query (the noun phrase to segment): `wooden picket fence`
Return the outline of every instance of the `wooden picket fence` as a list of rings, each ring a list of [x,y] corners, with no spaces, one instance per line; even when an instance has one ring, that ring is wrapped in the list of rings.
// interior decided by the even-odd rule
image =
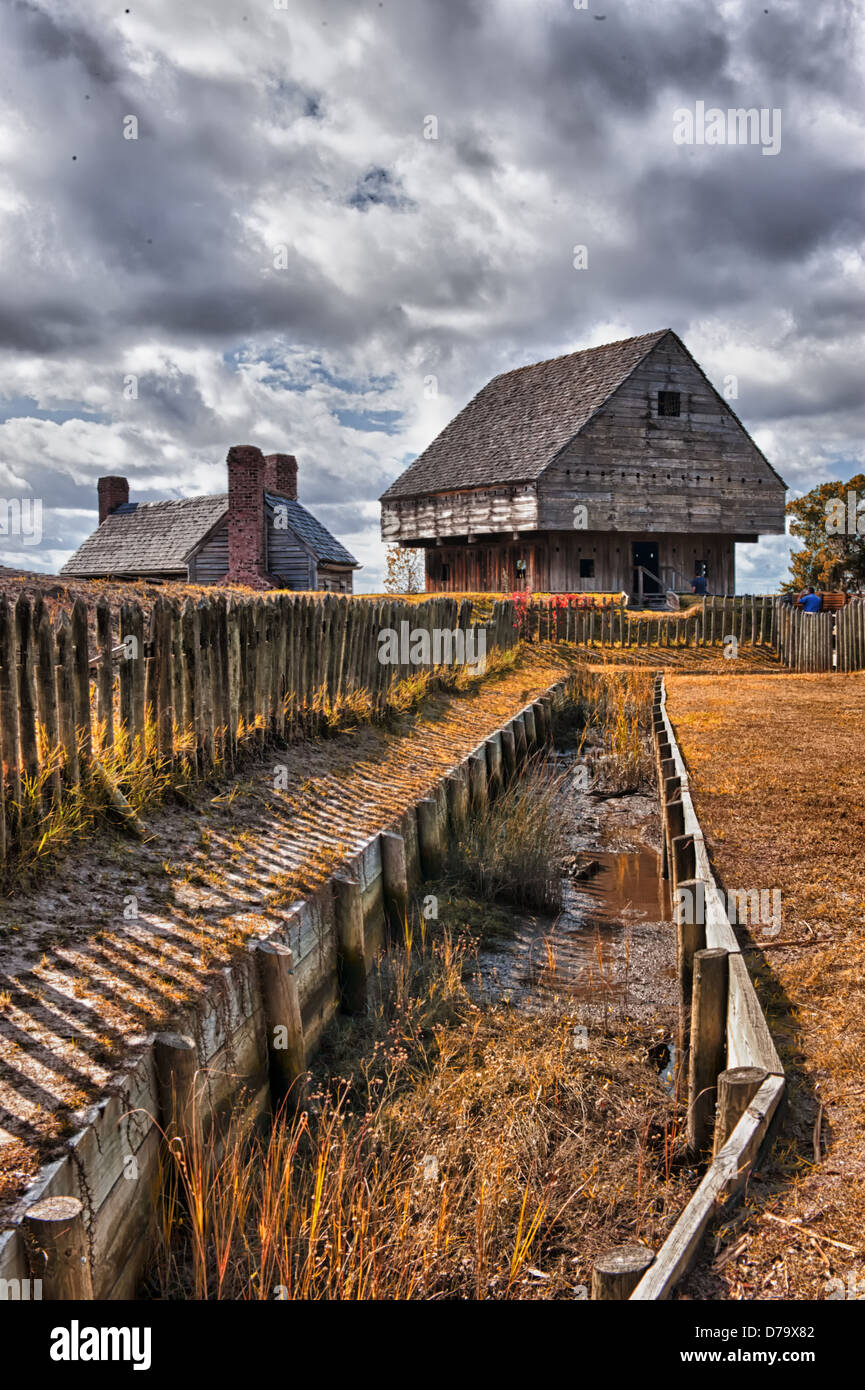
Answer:
[[[99,601],[90,611],[82,598],[52,619],[43,599],[20,596],[14,606],[0,597],[0,870],[16,855],[25,815],[40,821],[84,783],[97,782],[116,807],[123,807],[124,768],[143,763],[171,769],[179,760],[192,777],[234,764],[239,749],[314,732],[328,715],[351,699],[373,716],[384,711],[395,683],[418,674],[417,659],[384,665],[379,659],[379,634],[387,629],[428,632],[433,668],[435,630],[467,633],[472,625],[472,601],[442,597],[415,604],[331,595],[319,597],[283,593],[243,600],[218,594],[195,601],[159,597],[147,613],[137,601],[122,604],[116,625],[107,602]],[[485,628],[486,653],[511,647],[518,641],[512,602],[495,602]]]
[[[530,600],[524,622],[526,635],[533,641],[569,642],[592,648],[657,648],[726,647],[733,637],[738,645],[762,648],[776,656],[782,665],[799,672],[865,671],[865,597],[851,594],[843,608],[811,615],[781,601],[777,595],[706,596],[686,610],[637,615],[630,613],[623,602],[588,606],[573,596]]]
[[[630,612],[624,602],[585,607],[578,597],[533,599],[527,611],[526,630],[532,640],[569,642],[592,647],[656,647],[721,646],[732,636],[741,644],[747,643],[763,647],[773,647],[777,635],[775,595],[747,595],[743,596],[705,596],[688,610],[636,615]]]
[[[865,670],[865,599],[861,596],[850,596],[844,608],[836,611],[836,639],[837,669],[845,672]]]
[[[781,662],[790,669],[800,672],[857,671],[865,669],[865,598],[851,595],[844,607],[832,612],[809,614],[791,606],[783,606],[778,608],[778,651]]]

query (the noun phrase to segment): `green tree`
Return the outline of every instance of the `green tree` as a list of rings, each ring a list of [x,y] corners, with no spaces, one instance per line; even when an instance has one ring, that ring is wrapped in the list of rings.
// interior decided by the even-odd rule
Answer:
[[[425,572],[423,551],[419,549],[404,549],[396,545],[388,545],[386,552],[386,570],[384,582],[385,593],[394,594],[412,594],[424,592],[425,587]]]
[[[829,482],[818,485],[801,498],[789,502],[786,509],[791,518],[790,533],[803,541],[803,548],[791,555],[790,577],[781,588],[798,591],[811,586],[817,589],[841,589],[847,591],[865,586],[865,474],[858,474],[846,482]]]

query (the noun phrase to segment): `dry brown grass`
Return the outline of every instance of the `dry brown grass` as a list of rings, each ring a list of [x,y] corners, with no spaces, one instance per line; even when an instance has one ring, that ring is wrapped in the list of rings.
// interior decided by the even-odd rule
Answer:
[[[862,756],[865,724],[865,675],[789,675],[745,678],[727,686],[676,676],[669,681],[669,711],[690,769],[692,791],[724,887],[781,888],[783,921],[776,940],[741,932],[755,980],[789,1078],[790,1104],[784,1131],[737,1224],[722,1236],[725,1250],[741,1242],[741,1251],[715,1272],[706,1261],[689,1286],[698,1297],[824,1299],[830,1277],[865,1276],[865,844],[865,767]]]
[[[574,1046],[574,1021],[565,1004],[532,1016],[471,1002],[464,978],[472,965],[466,938],[450,923],[431,936],[418,925],[380,963],[377,999],[369,1017],[333,1026],[315,1068],[314,1109],[276,1126],[268,1139],[255,1141],[237,1127],[220,1162],[196,1146],[173,1145],[176,1185],[163,1210],[162,1236],[150,1288],[157,1297],[380,1299],[544,1299],[585,1297],[593,1256],[609,1246],[636,1239],[658,1245],[686,1199],[691,1174],[678,1168],[681,1118],[646,1054],[647,1043],[638,1030],[590,1036],[584,1049]]]

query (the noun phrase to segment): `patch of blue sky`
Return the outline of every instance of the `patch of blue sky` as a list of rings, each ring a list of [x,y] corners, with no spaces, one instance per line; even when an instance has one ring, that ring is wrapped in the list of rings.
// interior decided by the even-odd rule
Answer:
[[[110,424],[111,417],[103,412],[92,410],[80,403],[69,402],[51,409],[41,408],[34,398],[21,396],[0,401],[0,422],[18,418],[33,418],[60,423],[79,418],[89,423]]]
[[[403,412],[396,410],[356,410],[345,408],[334,412],[341,427],[370,432],[381,432],[391,435],[398,433],[399,422],[403,419]]]

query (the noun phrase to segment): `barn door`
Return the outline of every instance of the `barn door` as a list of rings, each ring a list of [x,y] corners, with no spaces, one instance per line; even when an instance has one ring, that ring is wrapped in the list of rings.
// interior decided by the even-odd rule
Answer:
[[[640,567],[642,567],[642,594],[659,594],[662,590],[659,574],[659,556],[657,543],[650,541],[632,542],[633,560],[633,575],[632,594],[641,593],[641,582]]]

